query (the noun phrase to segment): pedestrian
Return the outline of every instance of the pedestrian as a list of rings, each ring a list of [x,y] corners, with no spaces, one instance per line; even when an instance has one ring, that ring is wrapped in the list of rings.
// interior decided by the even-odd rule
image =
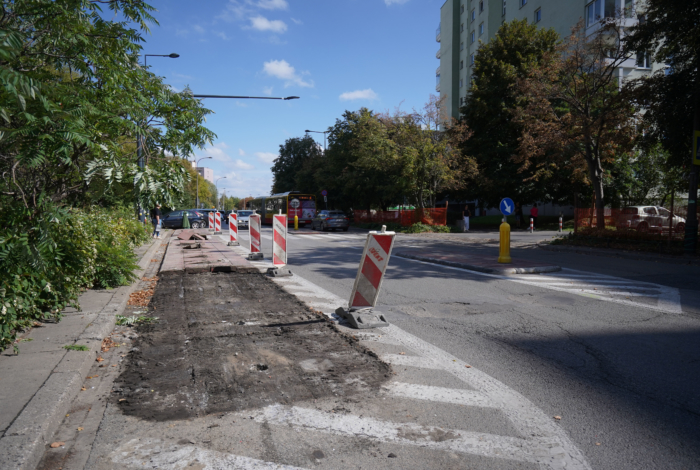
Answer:
[[[465,232],[469,232],[470,225],[469,224],[469,220],[471,215],[468,204],[465,206],[463,211],[464,229]]]
[[[516,203],[515,212],[516,220],[516,224],[518,229],[520,229],[524,219],[522,207],[520,203]]]
[[[161,219],[162,215],[160,208],[162,207],[157,203],[151,212],[152,221],[154,228],[152,238],[161,238],[160,232],[162,225]]]
[[[532,218],[533,222],[533,231],[535,226],[536,227],[537,224],[538,210],[536,202],[531,209],[530,212],[530,217]]]

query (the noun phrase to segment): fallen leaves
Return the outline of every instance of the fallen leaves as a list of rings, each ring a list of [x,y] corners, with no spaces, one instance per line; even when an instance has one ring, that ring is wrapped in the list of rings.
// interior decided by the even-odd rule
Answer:
[[[469,365],[465,365],[466,368],[470,368],[473,366]]]
[[[77,431],[83,431],[84,428],[83,427],[79,427],[78,426]]]
[[[81,391],[86,391],[87,389],[84,385],[82,388],[81,386]]]
[[[398,353],[401,355],[405,355],[407,353],[403,352]]]
[[[103,339],[101,347],[101,351],[104,352],[108,352],[111,348],[118,347],[119,345],[120,344],[115,342],[109,337]]]
[[[158,279],[158,277],[147,278],[145,277],[140,280],[150,283],[146,289],[134,292],[135,293],[130,294],[129,299],[127,305],[134,306],[145,307],[149,305],[150,299],[153,295]]]
[[[60,441],[58,442],[54,442],[50,444],[50,447],[53,448],[57,448],[65,445],[65,442],[60,442]]]
[[[90,379],[100,377],[97,375],[93,375],[95,376],[87,376],[86,379]]]
[[[561,416],[554,416],[553,418],[556,420],[560,420],[562,419]]]
[[[96,358],[96,362],[102,362],[105,360],[101,357],[99,356]]]

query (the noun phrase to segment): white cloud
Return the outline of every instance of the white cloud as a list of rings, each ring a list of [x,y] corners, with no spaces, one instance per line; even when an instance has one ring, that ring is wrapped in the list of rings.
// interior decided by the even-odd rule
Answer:
[[[271,76],[278,78],[285,81],[285,87],[296,85],[303,87],[313,87],[314,85],[313,81],[304,81],[300,75],[296,73],[295,69],[289,63],[284,60],[273,60],[264,63],[264,72]]]
[[[228,40],[229,39],[227,35],[223,32],[214,32],[215,36],[219,37],[224,40]]]
[[[262,16],[258,15],[250,18],[251,24],[250,28],[260,31],[271,31],[275,33],[284,33],[287,29],[287,25],[283,21],[279,20],[269,20]]]
[[[273,92],[273,87],[269,86],[271,87],[264,87],[263,89],[263,93],[268,96],[271,96]]]
[[[288,7],[286,0],[259,0],[256,5],[263,9],[272,10],[279,9],[286,10]]]
[[[290,18],[292,22],[293,22],[298,25],[299,25],[303,24],[301,20],[298,20],[294,18]]]
[[[239,148],[238,150],[239,156],[245,156],[246,154],[244,150]]]
[[[193,29],[199,33],[205,33],[205,29],[201,26],[199,25],[195,25],[194,24]]]
[[[408,2],[408,0],[384,0],[384,1],[387,6],[391,6],[393,4],[403,4]]]
[[[278,154],[270,152],[256,152],[255,155],[257,158],[266,163],[272,163],[278,156]]]
[[[370,88],[362,90],[354,90],[356,91],[342,93],[339,97],[340,101],[363,100],[374,100],[378,99],[378,95]]]
[[[235,166],[240,169],[245,170],[251,170],[255,168],[254,166],[243,161],[239,159],[237,159],[234,163]]]

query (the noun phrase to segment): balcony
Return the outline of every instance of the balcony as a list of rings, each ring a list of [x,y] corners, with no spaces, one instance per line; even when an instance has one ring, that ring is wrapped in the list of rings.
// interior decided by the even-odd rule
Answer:
[[[438,26],[437,30],[436,31],[436,40],[438,43],[441,42],[441,26]]]
[[[436,76],[440,76],[441,68],[439,65],[436,70]]]
[[[436,92],[440,93],[440,85],[441,84],[437,83],[435,88]]]
[[[436,51],[436,57],[438,60],[441,59],[441,49],[438,49],[437,53]]]

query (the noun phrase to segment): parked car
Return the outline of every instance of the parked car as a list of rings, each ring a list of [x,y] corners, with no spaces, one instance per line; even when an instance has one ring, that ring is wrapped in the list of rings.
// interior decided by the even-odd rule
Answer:
[[[255,213],[255,211],[251,210],[238,210],[237,212],[238,218],[238,222],[239,228],[242,227],[248,228],[249,226],[249,217]]]
[[[191,228],[195,229],[202,228],[206,228],[208,224],[207,215],[199,211],[191,210],[177,210],[169,213],[162,219],[162,226],[165,228],[173,228],[175,229],[182,228],[183,215],[187,213],[188,218]]]
[[[349,219],[342,211],[332,210],[322,210],[317,213],[316,217],[312,219],[311,226],[312,230],[316,229],[324,231],[340,229],[347,232],[349,228]]]
[[[623,208],[617,222],[617,226],[618,230],[623,230],[628,228],[643,232],[655,231],[659,232],[664,231],[668,231],[671,214],[669,210],[659,206],[632,206]],[[672,223],[674,231],[681,233],[685,231],[685,219],[674,215]]]

